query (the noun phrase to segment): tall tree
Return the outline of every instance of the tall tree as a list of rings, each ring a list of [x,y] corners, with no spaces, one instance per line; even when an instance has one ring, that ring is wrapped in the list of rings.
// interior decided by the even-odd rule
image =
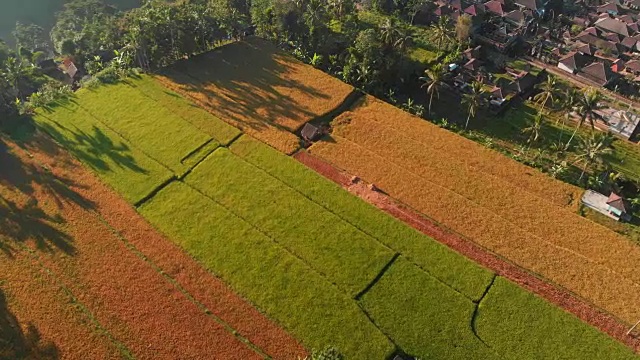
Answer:
[[[404,28],[400,26],[394,21],[392,17],[388,17],[380,27],[380,37],[383,44],[389,51],[397,50],[404,51],[406,48],[411,37]]]
[[[6,59],[1,70],[0,77],[4,78],[8,86],[10,91],[14,94],[14,97],[21,98],[22,93],[21,92],[22,84],[29,72],[20,59],[16,57],[10,57]]]
[[[558,148],[564,148],[564,145],[562,143],[562,136],[564,132],[564,126],[571,116],[578,104],[580,97],[582,94],[575,89],[576,88],[571,87],[566,93],[562,99],[560,103],[564,115],[556,120],[556,126],[562,120],[562,126],[559,132],[558,144]]]
[[[438,21],[431,25],[430,29],[439,50],[443,50],[442,46],[453,39],[452,35],[453,31],[448,16],[441,16]]]
[[[427,93],[429,97],[429,102],[428,109],[429,115],[431,115],[432,105],[432,101],[435,94],[439,99],[439,92],[440,88],[444,85],[444,72],[442,64],[436,64],[430,69],[425,70],[425,77],[421,77],[420,80],[424,81],[422,86],[427,88]]]
[[[548,75],[546,80],[542,83],[535,85],[540,92],[534,96],[534,100],[541,105],[539,111],[542,112],[547,104],[551,101],[553,103],[556,98],[558,91],[558,87],[556,78],[552,75]]]
[[[582,172],[579,179],[580,181],[586,172],[594,166],[603,165],[606,161],[606,155],[610,154],[613,151],[611,147],[614,139],[610,133],[597,133],[593,132],[592,134],[581,142],[578,150],[578,154],[576,158],[576,164],[582,164]]]
[[[468,116],[466,120],[465,129],[468,129],[469,120],[477,115],[477,111],[478,111],[482,104],[482,98],[485,91],[482,86],[480,82],[475,81],[471,84],[471,88],[470,92],[463,94],[462,103],[467,109]]]
[[[47,38],[45,34],[45,30],[41,27],[35,24],[24,24],[17,21],[16,27],[12,34],[16,40],[16,44],[20,47],[28,50],[32,52],[39,50],[44,49],[48,47],[48,43]]]
[[[529,136],[526,143],[530,144],[536,142],[540,139],[542,132],[544,124],[544,118],[542,113],[538,112],[535,116],[532,124],[527,127],[522,129],[522,133],[530,135]]]
[[[600,103],[601,97],[600,93],[594,88],[588,88],[579,99],[577,103],[576,110],[580,118],[576,127],[565,147],[566,150],[575,136],[579,128],[583,125],[586,120],[588,120],[593,130],[595,127],[595,122],[600,116],[596,111],[602,107]]]
[[[455,29],[456,33],[456,37],[459,44],[466,44],[469,40],[471,33],[472,21],[472,17],[467,14],[461,14],[456,21]]]

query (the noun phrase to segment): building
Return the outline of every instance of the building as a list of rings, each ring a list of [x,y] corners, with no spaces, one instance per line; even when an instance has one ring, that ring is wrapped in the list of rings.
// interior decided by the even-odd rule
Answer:
[[[603,63],[598,61],[586,66],[579,71],[577,75],[594,83],[598,85],[603,87],[609,85],[615,79],[615,75],[611,69]]]
[[[629,211],[629,207],[624,199],[620,196],[612,192],[608,197],[592,190],[587,190],[582,197],[582,203],[586,206],[609,217],[618,221],[623,220],[630,220],[631,216]]]
[[[309,123],[306,123],[302,129],[301,132],[301,136],[307,141],[314,142],[312,141],[317,141],[323,135],[321,129]]]
[[[633,112],[631,108],[628,111],[609,108],[605,108],[597,111],[596,112],[607,124],[609,126],[608,130],[617,135],[626,139],[630,139],[639,129],[640,117],[637,113]]]
[[[606,202],[607,206],[607,211],[611,214],[617,217],[624,220],[628,218],[629,214],[628,212],[628,208],[623,198],[617,194],[612,191]]]
[[[579,72],[582,68],[586,66],[593,61],[591,58],[581,53],[577,52],[573,52],[560,59],[557,66],[561,69],[571,74],[575,74]]]

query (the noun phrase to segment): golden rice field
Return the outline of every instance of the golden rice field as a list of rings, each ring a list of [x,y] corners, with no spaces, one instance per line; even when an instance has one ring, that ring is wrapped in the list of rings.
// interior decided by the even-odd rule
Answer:
[[[352,91],[352,87],[281,52],[273,45],[264,40],[256,38],[250,38],[244,41],[229,44],[210,52],[179,63],[164,71],[158,78],[165,86],[190,98],[204,108],[245,132],[289,155],[299,148],[299,141],[294,132],[301,128],[305,123],[330,111],[339,106]]]
[[[334,121],[333,141],[318,142],[309,150],[314,154],[377,185],[392,196],[448,227],[496,253],[566,288],[627,322],[636,322],[640,316],[640,311],[632,306],[640,301],[640,276],[635,271],[634,265],[640,263],[640,249],[621,236],[576,214],[575,207],[580,195],[580,189],[554,180],[539,172],[506,158],[499,154],[372,98],[367,98],[364,104],[352,111],[343,114]],[[574,200],[571,206],[567,206],[570,199]]]

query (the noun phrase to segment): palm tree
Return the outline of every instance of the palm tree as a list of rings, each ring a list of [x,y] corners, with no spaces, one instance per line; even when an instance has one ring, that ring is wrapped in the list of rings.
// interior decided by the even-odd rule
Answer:
[[[393,22],[393,18],[389,17],[385,21],[380,27],[380,38],[383,44],[386,48],[393,49],[397,49],[401,51],[405,50],[412,38],[408,33],[407,35],[406,29],[398,26]]]
[[[465,107],[466,106],[468,114],[465,125],[465,129],[467,129],[469,121],[471,117],[475,117],[478,110],[482,104],[482,96],[485,91],[483,88],[481,83],[474,81],[471,86],[471,92],[463,94],[462,103]]]
[[[6,81],[10,89],[15,93],[18,98],[20,97],[20,86],[23,80],[27,76],[28,70],[23,65],[22,61],[14,57],[10,57],[5,60],[4,65],[0,74]]]
[[[449,41],[453,39],[452,34],[453,30],[447,16],[440,17],[438,22],[434,23],[430,28],[431,32],[436,40],[437,46],[439,51],[443,50],[442,49],[442,45],[445,41]]]
[[[534,96],[534,100],[540,104],[540,112],[543,111],[549,100],[553,103],[556,94],[557,94],[558,90],[556,78],[550,75],[549,75],[545,82],[541,83],[536,86],[540,92]]]
[[[439,90],[445,83],[443,82],[444,74],[443,68],[442,64],[437,64],[430,69],[425,70],[425,77],[421,77],[420,80],[424,81],[424,84],[420,87],[427,87],[427,93],[429,96],[429,102],[428,109],[429,115],[431,115],[432,103],[433,98],[435,94],[439,99]]]
[[[596,89],[592,88],[588,88],[584,93],[579,99],[577,103],[576,110],[580,118],[578,123],[571,137],[567,143],[565,148],[568,148],[571,142],[578,130],[583,124],[588,119],[593,131],[595,127],[595,120],[601,117],[595,112],[602,107],[599,103],[600,99],[600,93]]]
[[[562,136],[564,132],[564,127],[565,123],[570,119],[571,114],[578,105],[579,99],[582,94],[576,90],[572,86],[566,94],[560,104],[563,112],[564,110],[564,115],[555,122],[557,126],[562,118],[562,124],[561,129],[559,132],[558,147],[560,147],[562,143]]]
[[[593,133],[588,138],[582,141],[578,149],[579,154],[576,158],[575,163],[583,163],[582,172],[579,179],[580,181],[586,172],[592,165],[603,164],[605,163],[605,155],[610,154],[612,151],[611,145],[614,139],[610,133]]]
[[[522,129],[522,134],[529,134],[527,141],[528,145],[539,140],[543,129],[544,119],[543,114],[539,112],[535,115],[533,123],[528,127]]]

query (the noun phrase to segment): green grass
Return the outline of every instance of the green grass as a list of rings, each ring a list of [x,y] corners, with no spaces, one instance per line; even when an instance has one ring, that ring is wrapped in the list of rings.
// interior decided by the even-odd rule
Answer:
[[[438,281],[409,262],[400,257],[388,270],[380,280],[361,300],[363,307],[370,315],[375,323],[397,343],[408,354],[424,359],[477,359],[487,360],[500,358],[474,335],[469,324],[475,309],[475,304],[469,299]]]
[[[408,52],[408,58],[414,61],[424,65],[429,66],[438,59],[438,54],[434,52],[424,48],[420,47],[413,47]]]
[[[141,207],[140,211],[146,218],[210,270],[222,278],[236,291],[247,298],[270,317],[282,325],[308,347],[319,349],[331,344],[337,347],[350,359],[385,359],[394,349],[393,344],[371,323],[353,300],[297,258],[249,224],[183,183],[177,182],[169,185]]]
[[[406,257],[442,281],[462,292],[474,300],[479,298],[491,280],[493,274],[445,246],[383,213],[371,205],[345,191],[337,185],[329,181],[292,158],[282,156],[272,148],[247,136],[243,136],[230,146],[232,152],[265,171],[365,232]]]
[[[113,130],[161,163],[168,167],[180,177],[190,168],[181,162],[191,153],[211,140],[211,137],[173,113],[170,109],[160,106],[154,101],[135,88],[124,84],[104,86],[96,91],[81,90],[77,92],[78,103],[97,120]]]
[[[95,90],[81,90],[69,101],[51,110],[40,110],[35,119],[37,123],[73,152],[79,159],[91,167],[108,183],[123,195],[131,204],[140,201],[155,188],[173,176],[180,177],[220,145],[229,143],[239,135],[239,131],[175,94],[167,91],[150,76],[143,76],[138,79],[130,79],[125,83],[101,87]]]
[[[142,199],[155,188],[173,176],[172,172],[161,164],[146,155],[130,143],[109,129],[102,127],[84,110],[74,103],[66,103],[56,107],[54,112],[50,113],[42,111],[34,118],[39,126],[52,136],[82,162],[96,172],[100,178],[117,190],[127,201],[134,203]]]
[[[213,138],[222,145],[228,145],[230,142],[241,134],[240,130],[219,119],[210,113],[160,85],[150,77],[144,76],[139,80],[133,80],[129,81],[129,85],[133,86],[142,93],[155,101],[157,106],[164,107],[168,109],[183,120],[188,122]]]
[[[364,289],[391,259],[394,253],[374,239],[314,202],[308,199],[270,175],[238,157],[226,149],[219,149],[193,170],[191,174],[185,178],[186,183],[201,191],[215,201],[253,225],[262,232],[302,259],[352,296]]]
[[[607,158],[611,165],[615,170],[621,172],[627,179],[634,180],[640,183],[640,144],[630,142],[622,140],[616,140],[613,146],[614,152],[609,156]]]
[[[476,323],[479,336],[508,359],[603,359],[612,360],[637,358],[632,351],[601,332],[587,325],[571,314],[565,312],[533,294],[525,291],[503,278],[497,278],[485,298],[480,304]]]

